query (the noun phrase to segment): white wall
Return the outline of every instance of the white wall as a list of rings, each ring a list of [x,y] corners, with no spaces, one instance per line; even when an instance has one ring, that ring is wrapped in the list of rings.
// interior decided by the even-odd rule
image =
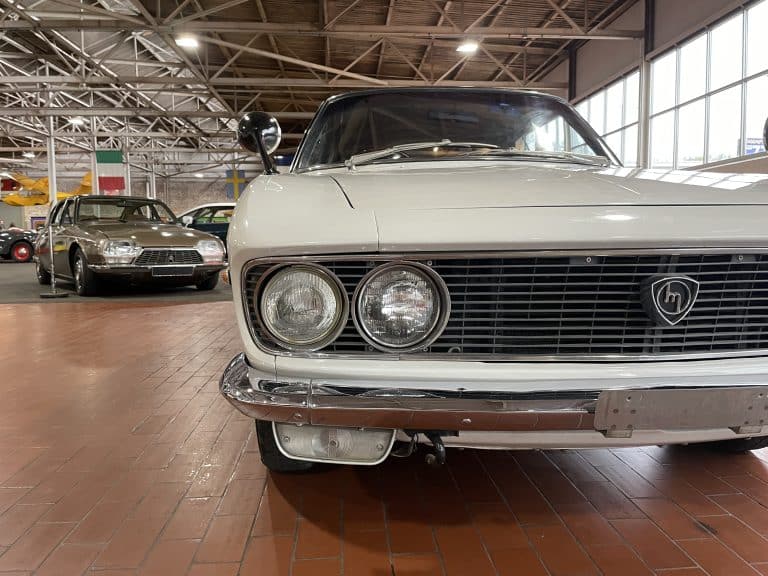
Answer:
[[[749,2],[745,0],[656,0],[655,29],[654,50],[664,49],[692,34],[737,8]]]

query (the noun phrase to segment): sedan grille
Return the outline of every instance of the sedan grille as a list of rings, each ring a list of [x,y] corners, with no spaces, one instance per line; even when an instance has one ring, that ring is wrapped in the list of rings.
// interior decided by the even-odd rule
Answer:
[[[756,254],[655,255],[466,257],[462,258],[432,257],[431,261],[415,260],[431,266],[445,281],[451,297],[451,312],[445,332],[422,354],[498,359],[521,357],[561,359],[588,357],[651,359],[668,355],[720,355],[768,348],[768,255]],[[699,294],[688,316],[674,326],[661,326],[644,311],[640,298],[642,282],[659,274],[687,276],[699,282]],[[339,276],[352,302],[353,292],[364,275],[381,262],[361,259],[316,260]],[[339,339],[319,352],[326,354],[375,354],[349,320]],[[253,290],[259,277],[268,267],[256,265],[245,276],[246,302],[257,337],[262,339],[253,308]]]
[[[134,264],[138,266],[177,265],[202,264],[203,260],[201,256],[196,250],[190,249],[173,250],[167,249],[145,249],[136,259]]]

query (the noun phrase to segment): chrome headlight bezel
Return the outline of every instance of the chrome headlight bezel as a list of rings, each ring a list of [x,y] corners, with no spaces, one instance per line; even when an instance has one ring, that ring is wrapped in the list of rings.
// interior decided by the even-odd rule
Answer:
[[[374,348],[380,351],[391,353],[401,353],[422,350],[430,346],[443,332],[450,316],[451,303],[450,294],[444,280],[433,270],[428,266],[417,262],[401,261],[391,261],[378,266],[366,274],[356,287],[353,297],[352,318],[359,335]],[[394,269],[404,269],[422,276],[432,284],[436,298],[437,313],[428,331],[416,342],[405,345],[392,345],[371,334],[360,317],[360,304],[363,293],[374,279],[384,273],[392,271]]]
[[[195,244],[194,248],[200,255],[205,265],[217,265],[224,264],[226,260],[226,250],[223,243],[217,238],[213,237],[209,239],[201,239]],[[216,248],[214,250],[210,248]]]
[[[275,344],[286,350],[293,352],[314,352],[320,350],[335,341],[343,331],[347,324],[349,316],[349,300],[345,289],[338,277],[325,267],[311,263],[286,263],[274,266],[263,274],[253,289],[253,308],[261,331]],[[264,309],[265,293],[271,282],[281,275],[291,271],[303,271],[313,273],[325,281],[331,288],[336,298],[337,306],[336,319],[332,328],[321,337],[308,342],[300,343],[292,342],[280,336],[269,324],[265,317]]]
[[[98,251],[106,263],[114,265],[117,264],[127,265],[132,263],[143,251],[143,247],[139,246],[133,239],[104,239],[99,242],[98,247]],[[122,251],[118,249],[122,247],[128,250]]]

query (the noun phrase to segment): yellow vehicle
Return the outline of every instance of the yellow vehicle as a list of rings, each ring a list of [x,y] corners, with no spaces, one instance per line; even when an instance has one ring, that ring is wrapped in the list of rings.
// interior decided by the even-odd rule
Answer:
[[[22,186],[20,191],[11,193],[3,196],[0,200],[12,206],[26,206],[43,205],[49,203],[49,179],[46,177],[36,179],[17,173],[10,176]],[[92,175],[90,171],[84,174],[79,185],[74,190],[67,192],[57,192],[55,200],[59,201],[72,196],[90,194],[92,191]]]

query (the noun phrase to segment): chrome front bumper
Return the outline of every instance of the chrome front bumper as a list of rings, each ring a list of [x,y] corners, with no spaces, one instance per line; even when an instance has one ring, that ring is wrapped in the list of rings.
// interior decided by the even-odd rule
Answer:
[[[598,431],[610,438],[630,438],[635,430],[730,430],[737,435],[768,435],[768,386],[746,386],[679,388],[663,387],[644,389],[557,391],[516,393],[423,390],[412,388],[374,388],[370,383],[298,381],[276,381],[274,376],[251,368],[243,354],[239,354],[227,366],[220,382],[220,390],[226,399],[243,413],[255,419],[302,424],[409,430],[484,431],[548,431],[565,430]]]

